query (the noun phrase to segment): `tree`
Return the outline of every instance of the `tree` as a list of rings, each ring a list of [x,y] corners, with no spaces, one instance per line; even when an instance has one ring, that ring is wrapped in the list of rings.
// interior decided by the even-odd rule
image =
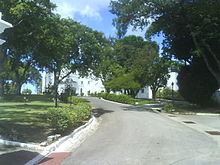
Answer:
[[[110,65],[105,70],[111,73],[107,73],[109,75],[104,84],[107,89],[115,91],[122,91],[126,94],[128,94],[135,97],[139,90],[147,85],[151,86],[153,93],[155,99],[155,94],[158,89],[166,84],[168,76],[168,65],[165,65],[165,60],[162,60],[159,56],[159,46],[154,42],[148,41],[144,41],[142,37],[136,36],[128,36],[115,41],[113,48],[111,59],[104,60],[104,64]],[[155,81],[150,81],[153,79]]]
[[[216,0],[196,0],[192,1],[188,0],[175,1],[169,0],[165,1],[151,0],[133,0],[129,1],[125,0],[111,1],[112,13],[118,15],[114,22],[118,30],[118,35],[123,37],[129,25],[131,25],[136,28],[143,28],[150,25],[147,31],[146,36],[149,40],[153,35],[162,33],[165,39],[163,43],[163,49],[167,54],[180,60],[184,60],[186,65],[191,65],[194,58],[200,57],[204,62],[202,67],[206,67],[215,78],[220,86],[220,57],[217,55],[220,53],[218,47],[220,43],[219,37],[220,35],[220,29],[218,28],[220,23],[220,13],[219,9],[220,5],[220,1]]]
[[[209,71],[206,67],[202,67],[204,66],[204,61],[200,58],[195,60],[194,58],[193,63],[193,65],[187,66],[183,66],[180,71],[180,72],[177,78],[178,82],[179,90],[180,94],[188,101],[196,104],[204,106],[205,105],[209,102],[211,97],[213,94],[218,88],[218,83],[212,74],[211,75]]]
[[[169,75],[170,62],[166,59],[162,58],[158,57],[160,58],[156,58],[149,68],[148,71],[146,78],[147,79],[147,83],[150,87],[152,91],[152,97],[155,101],[156,97],[156,94],[159,89],[160,88],[165,87],[167,84],[167,80],[168,80],[170,76]]]
[[[63,19],[58,15],[54,15],[54,17],[48,19],[47,23],[42,28],[45,34],[39,38],[39,45],[38,43],[37,48],[33,53],[33,58],[37,62],[39,67],[45,69],[50,72],[54,74],[53,92],[55,100],[55,106],[57,107],[58,90],[58,86],[62,80],[63,80],[71,74],[77,71],[80,75],[85,76],[90,72],[98,65],[101,54],[102,56],[103,43],[105,39],[102,33],[97,32],[70,19]]]
[[[0,10],[3,15],[3,19],[13,24],[13,27],[5,30],[1,37],[5,39],[6,41],[1,48],[0,63],[2,64],[3,62],[8,64],[7,60],[12,61],[13,58],[13,62],[10,67],[16,68],[18,66],[20,67],[21,63],[24,62],[31,65],[34,62],[31,55],[37,44],[37,40],[36,36],[39,36],[41,33],[40,27],[46,23],[45,20],[46,17],[50,17],[52,15],[52,11],[54,8],[56,6],[48,1],[40,0],[22,0],[24,1],[16,0],[0,0]],[[6,70],[1,64],[0,67],[1,73],[0,77],[0,94],[3,94],[3,88],[1,88],[2,85],[5,80],[4,72],[8,73],[9,70]],[[25,66],[28,68],[32,66]]]

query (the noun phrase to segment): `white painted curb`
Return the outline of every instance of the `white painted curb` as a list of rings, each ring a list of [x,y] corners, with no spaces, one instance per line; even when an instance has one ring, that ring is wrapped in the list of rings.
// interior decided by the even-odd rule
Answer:
[[[42,160],[52,152],[54,151],[61,152],[65,151],[69,147],[71,146],[71,148],[77,148],[86,138],[90,133],[94,132],[97,128],[99,123],[98,123],[97,119],[93,116],[87,123],[80,127],[76,129],[69,135],[61,138],[57,141],[50,145],[44,148],[46,149],[33,159],[26,163],[25,165],[34,165],[38,163]]]
[[[117,104],[120,105],[133,106],[130,104],[126,104],[112,101],[101,98],[101,100],[111,103]]]
[[[37,145],[24,143],[13,141],[11,141],[0,139],[0,143],[6,145],[16,146],[25,148],[30,149],[39,150],[43,151],[45,147],[42,147]]]

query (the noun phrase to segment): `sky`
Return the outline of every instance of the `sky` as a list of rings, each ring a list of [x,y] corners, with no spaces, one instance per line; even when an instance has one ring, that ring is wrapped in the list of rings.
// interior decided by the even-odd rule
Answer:
[[[109,5],[111,0],[51,0],[51,2],[56,4],[57,7],[54,12],[59,14],[64,18],[70,18],[76,21],[93,29],[104,33],[106,37],[112,37],[116,36],[116,28],[112,25],[112,21],[116,16],[114,15],[109,11],[110,9]],[[145,31],[138,30],[134,31],[133,31],[131,27],[128,30],[126,35],[136,35],[144,37]],[[34,87],[29,84],[24,84],[22,88],[23,89],[32,89],[33,93],[36,93]],[[160,46],[162,42],[162,37],[156,37],[152,39],[157,42]]]

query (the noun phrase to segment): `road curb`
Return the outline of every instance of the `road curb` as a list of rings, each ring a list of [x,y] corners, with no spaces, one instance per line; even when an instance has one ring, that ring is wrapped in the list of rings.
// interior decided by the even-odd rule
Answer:
[[[156,109],[154,109],[152,110],[156,113],[164,113],[172,115],[189,115],[204,116],[220,116],[220,114],[216,113],[192,113],[194,112],[190,113],[192,112],[186,113],[182,113],[176,112],[172,113],[168,113],[164,111],[165,112],[161,112]]]
[[[98,126],[98,122],[96,118],[93,116],[87,123],[78,128],[74,130],[71,134],[61,138],[57,141],[46,147],[44,147],[44,151],[42,152],[37,156],[31,160],[26,163],[25,165],[34,165],[38,163],[46,157],[51,153],[57,150],[62,146],[60,145],[64,145],[64,147],[62,149],[66,147],[65,144],[71,143],[71,145],[75,145],[74,148],[78,147],[86,138],[91,130],[95,131]]]
[[[112,101],[101,98],[101,100],[111,103],[114,103],[119,105],[123,105],[132,106],[131,104],[126,104]]]
[[[0,144],[8,145],[13,146],[21,147],[29,149],[39,150],[43,151],[45,148],[46,147],[42,147],[34,144],[23,143],[15,141],[12,141],[0,139]]]

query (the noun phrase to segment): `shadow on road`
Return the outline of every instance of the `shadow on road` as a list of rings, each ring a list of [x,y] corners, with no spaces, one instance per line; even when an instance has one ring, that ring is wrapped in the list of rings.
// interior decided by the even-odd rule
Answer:
[[[115,112],[111,110],[105,110],[101,108],[97,108],[92,110],[93,114],[95,117],[99,117],[103,115],[103,114]]]
[[[23,165],[29,161],[30,160],[37,156],[40,153],[28,151],[22,150],[18,150],[20,151],[17,151],[6,153],[0,155],[0,164],[3,165]]]
[[[121,108],[125,111],[135,111],[144,112],[142,111],[155,112],[151,109],[153,108],[157,108],[162,106],[158,104],[159,105],[139,105],[131,106],[127,107],[127,105],[125,108],[125,106]]]

